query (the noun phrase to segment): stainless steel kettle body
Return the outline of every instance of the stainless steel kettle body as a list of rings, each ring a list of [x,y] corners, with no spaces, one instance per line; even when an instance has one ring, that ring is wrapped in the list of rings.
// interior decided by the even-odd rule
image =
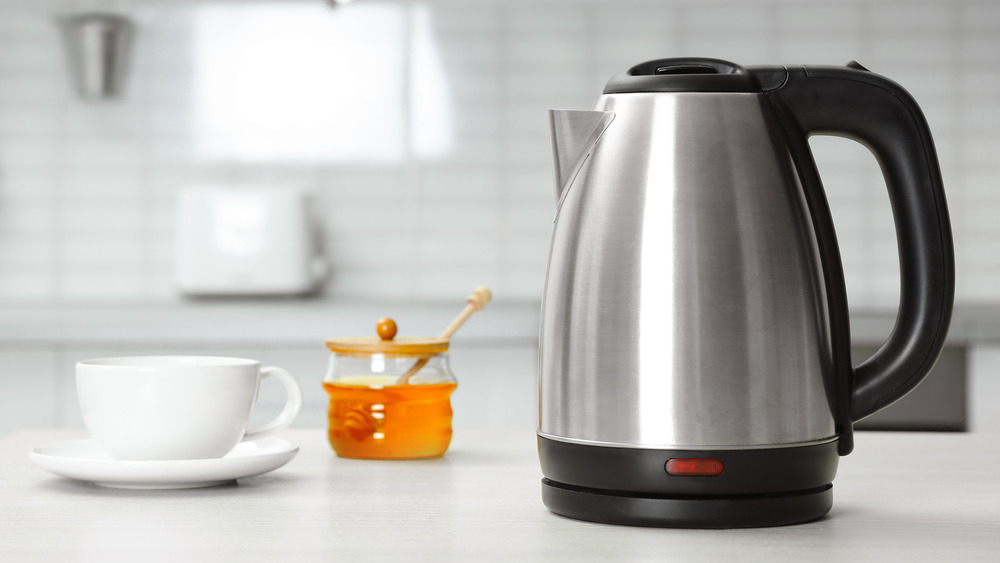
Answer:
[[[627,524],[712,527],[779,525],[818,518],[829,511],[838,455],[851,451],[851,423],[898,398],[920,381],[938,356],[951,312],[954,280],[950,233],[936,159],[924,119],[909,106],[889,112],[879,104],[898,104],[898,93],[870,108],[849,89],[886,88],[887,81],[860,68],[826,69],[767,67],[748,69],[713,59],[668,59],[641,64],[611,81],[592,111],[551,111],[558,201],[542,304],[539,389],[539,451],[545,478],[542,497],[552,511],[577,518]],[[851,368],[846,293],[831,219],[805,138],[814,133],[843,134],[868,144],[881,159],[892,198],[900,237],[903,301],[895,332],[873,363]],[[823,69],[843,83],[845,72],[854,84],[827,102]],[[897,136],[915,137],[919,150],[898,146]],[[885,134],[886,121],[909,121]],[[861,123],[872,113],[884,115],[874,125]]]
[[[563,196],[555,223],[544,300],[541,339],[540,434],[556,438],[639,447],[725,448],[803,443],[834,439],[833,391],[825,293],[814,230],[788,151],[762,93],[642,93],[601,96],[596,109],[616,116]]]

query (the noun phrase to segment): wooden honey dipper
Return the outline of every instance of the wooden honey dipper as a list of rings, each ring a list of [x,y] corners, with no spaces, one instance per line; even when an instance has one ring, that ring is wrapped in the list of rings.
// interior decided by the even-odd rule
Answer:
[[[467,305],[463,310],[448,326],[440,335],[438,339],[445,340],[450,340],[451,336],[455,333],[474,312],[481,311],[486,303],[490,301],[492,297],[490,290],[484,286],[480,286],[475,289],[474,294],[467,297]],[[403,385],[408,384],[410,377],[417,373],[428,363],[430,358],[420,358],[409,370],[398,378],[395,382],[396,385]]]

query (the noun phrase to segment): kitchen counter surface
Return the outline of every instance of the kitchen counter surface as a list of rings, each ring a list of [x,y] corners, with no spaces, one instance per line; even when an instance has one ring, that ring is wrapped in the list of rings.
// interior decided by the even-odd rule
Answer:
[[[377,319],[384,316],[393,317],[400,325],[401,335],[438,334],[462,309],[463,301],[443,303],[390,303],[337,302],[302,299],[254,300],[239,299],[214,300],[206,299],[157,304],[55,305],[0,305],[0,344],[68,344],[177,342],[301,344],[313,344],[318,337],[355,336],[372,327]],[[480,340],[537,343],[540,309],[538,301],[498,299],[487,306],[484,312],[473,316],[456,336],[455,340]],[[956,307],[948,337],[952,344],[1000,340],[1000,307],[965,304]],[[852,336],[855,342],[882,343],[893,329],[895,309],[866,309],[852,311]]]
[[[1000,547],[1000,434],[859,433],[856,452],[841,460],[831,513],[819,521],[790,527],[738,530],[692,530],[629,528],[576,521],[553,515],[542,506],[534,436],[529,432],[457,432],[451,449],[441,460],[386,462],[339,459],[330,451],[322,429],[290,430],[283,435],[301,446],[300,454],[286,466],[272,473],[213,488],[169,491],[118,491],[56,477],[33,465],[25,454],[31,446],[85,436],[80,430],[23,430],[0,439],[0,560],[7,561],[289,561],[721,561],[998,561]]]
[[[439,334],[464,307],[464,300],[448,303],[408,304],[331,303],[322,301],[296,300],[253,301],[243,300],[207,300],[157,305],[71,305],[46,307],[24,306],[0,306],[0,342],[8,344],[93,344],[97,343],[144,344],[159,342],[242,343],[293,344],[313,344],[319,339],[333,337],[375,335],[375,324],[379,318],[389,316],[397,321],[401,336],[424,336]],[[483,312],[473,315],[453,340],[523,341],[533,343],[537,341],[539,307],[538,303],[497,300],[487,305]]]

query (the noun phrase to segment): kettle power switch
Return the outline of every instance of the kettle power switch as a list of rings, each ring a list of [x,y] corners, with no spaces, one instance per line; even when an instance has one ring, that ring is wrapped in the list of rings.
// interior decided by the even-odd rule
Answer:
[[[666,462],[665,467],[666,472],[672,476],[718,476],[723,472],[724,466],[721,460],[713,458],[671,458]]]

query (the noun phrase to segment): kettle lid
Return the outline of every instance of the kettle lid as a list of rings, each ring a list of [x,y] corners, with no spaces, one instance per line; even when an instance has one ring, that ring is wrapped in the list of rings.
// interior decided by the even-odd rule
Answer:
[[[634,66],[624,73],[615,76],[607,83],[603,94],[651,92],[760,92],[761,88],[750,72],[740,65],[719,59],[689,57],[691,58],[670,58],[648,61]]]

